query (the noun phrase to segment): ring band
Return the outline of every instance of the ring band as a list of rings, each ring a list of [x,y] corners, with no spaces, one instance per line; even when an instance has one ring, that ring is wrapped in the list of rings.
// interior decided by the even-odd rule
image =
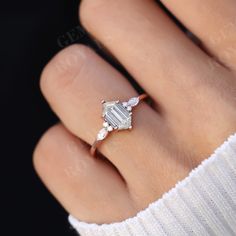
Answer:
[[[119,100],[106,102],[107,101],[102,101],[103,109],[102,116],[104,120],[103,124],[103,128],[98,132],[96,139],[91,147],[90,152],[92,156],[94,156],[96,152],[96,150],[101,143],[108,135],[110,133],[115,130],[123,130],[132,129],[132,109],[138,105],[140,101],[145,100],[143,99],[147,98],[147,94],[143,94],[139,96],[131,98],[126,102],[120,102]]]

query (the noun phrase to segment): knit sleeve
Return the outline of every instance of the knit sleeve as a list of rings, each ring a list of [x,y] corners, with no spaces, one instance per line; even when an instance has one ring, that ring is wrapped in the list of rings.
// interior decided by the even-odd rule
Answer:
[[[236,134],[231,136],[219,147],[215,151],[210,157],[202,162],[199,166],[192,170],[186,178],[179,182],[159,199],[151,204],[144,210],[140,212],[135,216],[120,222],[99,225],[82,222],[76,219],[72,216],[69,216],[69,222],[81,236],[155,236],[170,235],[179,236],[202,235],[200,236],[215,235],[220,236],[225,235],[230,236],[236,235]]]

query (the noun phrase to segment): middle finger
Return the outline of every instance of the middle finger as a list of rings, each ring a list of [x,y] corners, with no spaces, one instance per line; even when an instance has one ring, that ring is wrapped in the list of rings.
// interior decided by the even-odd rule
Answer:
[[[105,45],[118,59],[127,69],[140,84],[158,103],[165,110],[176,110],[176,104],[186,100],[183,93],[179,97],[179,91],[194,87],[203,76],[208,77],[210,72],[208,67],[211,60],[208,56],[187,38],[184,33],[180,31],[173,21],[160,9],[154,1],[132,0],[115,1],[97,0],[84,0],[81,5],[80,10],[80,14],[82,23],[88,30],[93,35]]]

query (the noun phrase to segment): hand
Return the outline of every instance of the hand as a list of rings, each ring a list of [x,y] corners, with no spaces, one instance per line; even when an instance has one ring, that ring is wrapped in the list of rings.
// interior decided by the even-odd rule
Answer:
[[[60,52],[47,66],[42,75],[41,86],[44,94],[53,109],[63,122],[53,127],[43,136],[36,149],[34,156],[35,167],[42,180],[68,212],[83,221],[99,223],[108,223],[125,219],[134,215],[159,198],[179,181],[185,178],[192,169],[197,166],[205,159],[231,134],[236,131],[236,29],[236,0],[208,0],[201,4],[193,0],[162,0],[163,4],[201,40],[204,50],[195,45],[153,1],[133,0],[112,1],[104,0],[83,0],[80,10],[81,20],[86,29],[93,35],[120,61],[154,101],[153,108],[144,102],[134,110],[132,131],[121,131],[112,135],[104,141],[99,150],[105,158],[93,158],[89,153],[89,144],[92,144],[102,124],[100,100],[111,100],[116,99],[125,100],[137,94],[131,84],[118,72],[86,46],[74,45]]]

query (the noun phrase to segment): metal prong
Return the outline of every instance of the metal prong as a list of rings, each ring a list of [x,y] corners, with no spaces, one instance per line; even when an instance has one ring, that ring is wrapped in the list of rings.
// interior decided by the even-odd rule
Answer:
[[[101,103],[103,104],[107,101],[104,100],[102,100]]]
[[[121,101],[117,100],[116,103],[119,103]]]
[[[131,131],[132,127],[132,126],[130,126],[129,128]]]

